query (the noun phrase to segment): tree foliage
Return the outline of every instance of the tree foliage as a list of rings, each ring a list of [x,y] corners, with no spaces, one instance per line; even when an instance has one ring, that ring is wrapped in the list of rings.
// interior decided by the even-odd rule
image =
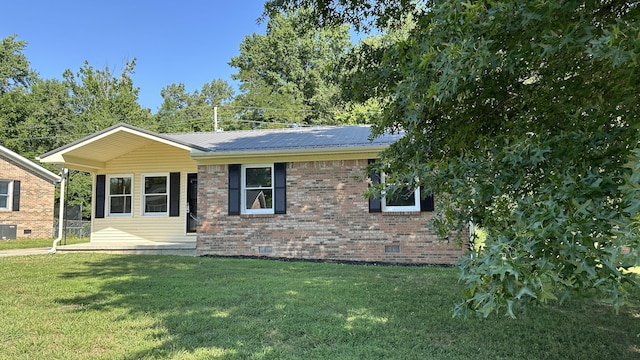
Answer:
[[[521,0],[469,2],[452,0],[428,2],[399,1],[389,7],[372,8],[370,1],[270,1],[266,9],[287,8],[312,3],[321,22],[360,21],[369,24],[391,24],[411,15],[417,23],[408,37],[384,47],[364,48],[353,55],[350,66],[354,70],[344,81],[352,100],[385,99],[383,118],[374,128],[374,135],[387,131],[404,131],[407,136],[383,153],[382,170],[393,175],[394,182],[422,185],[440,198],[435,224],[442,234],[464,229],[470,220],[485,229],[488,235],[484,249],[461,260],[461,280],[468,286],[463,300],[457,305],[458,315],[471,311],[485,315],[502,311],[513,317],[530,303],[565,301],[576,295],[603,296],[618,309],[638,280],[623,269],[639,264],[640,238],[637,233],[638,209],[638,133],[640,122],[640,10],[638,1],[527,1]]]
[[[1,40],[0,47],[0,95],[17,86],[26,87],[29,85],[29,81],[32,75],[27,58],[23,53],[26,46],[26,42],[22,40],[16,40],[17,35],[11,35]]]
[[[225,81],[218,78],[204,85],[200,91],[195,91],[191,94],[186,91],[184,84],[171,84],[162,89],[161,94],[163,98],[163,102],[158,112],[155,116],[156,130],[162,132],[214,131],[214,107],[219,107],[228,104],[234,95],[234,89]],[[227,108],[220,108],[217,114],[220,120],[219,128],[228,128],[233,125],[230,120],[234,118],[234,114]]]
[[[152,118],[149,110],[141,107],[138,101],[139,88],[134,87],[131,76],[134,72],[135,64],[135,59],[125,63],[120,75],[114,75],[108,66],[103,69],[96,69],[86,61],[75,75],[71,70],[67,70],[63,73],[64,81],[70,92],[72,108],[77,117],[76,124],[77,128],[76,133],[82,133],[89,134],[103,129],[109,126],[122,122],[138,126],[143,126],[149,124]]]
[[[243,108],[239,111],[244,118],[269,122],[312,124],[321,123],[326,124],[335,123],[335,113],[343,111],[339,101],[340,91],[335,73],[335,65],[351,46],[351,39],[347,26],[319,29],[313,26],[309,10],[302,9],[288,14],[275,14],[268,21],[266,34],[253,34],[245,38],[240,45],[240,54],[230,60],[230,65],[238,69],[238,73],[232,77],[240,82],[241,93],[234,104]]]
[[[131,77],[135,66],[135,61],[128,62],[120,75],[114,75],[109,68],[95,69],[86,62],[75,75],[70,69],[64,72],[62,81],[53,79],[42,79],[31,69],[23,52],[26,47],[26,41],[17,41],[14,35],[2,40],[0,51],[0,143],[25,157],[30,159],[116,123],[124,122],[140,126],[149,126],[151,119],[150,111],[141,107],[138,103],[138,88],[134,87]],[[89,216],[91,196],[91,181],[87,174],[74,172],[68,186],[68,204],[84,204],[85,216]]]

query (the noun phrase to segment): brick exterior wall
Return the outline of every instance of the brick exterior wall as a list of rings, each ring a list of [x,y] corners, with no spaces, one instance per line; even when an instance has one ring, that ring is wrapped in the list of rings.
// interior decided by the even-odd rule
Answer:
[[[342,261],[430,264],[453,264],[465,250],[453,244],[440,240],[432,227],[427,224],[434,214],[430,212],[408,213],[369,213],[367,199],[362,196],[368,186],[364,176],[367,160],[345,160],[341,161],[320,161],[287,163],[286,175],[287,213],[278,215],[250,215],[228,216],[228,165],[216,165],[199,166],[198,179],[198,216],[201,220],[197,240],[197,255],[249,256],[262,256],[278,258],[315,259]]]
[[[19,165],[7,159],[0,157],[0,179],[12,181],[16,180],[20,180],[20,211],[14,211],[0,210],[0,225],[17,225],[16,234],[17,239],[26,238],[51,238],[53,234],[54,206],[55,184],[48,180],[25,169]]]

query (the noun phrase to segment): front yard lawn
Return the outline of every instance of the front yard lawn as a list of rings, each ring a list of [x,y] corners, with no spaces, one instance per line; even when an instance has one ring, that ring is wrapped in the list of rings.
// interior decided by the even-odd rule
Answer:
[[[0,240],[0,250],[22,249],[37,248],[51,248],[53,243],[53,239],[18,239],[14,240]],[[69,238],[65,239],[57,245],[67,244],[68,245],[72,244],[85,243],[89,242],[90,238],[67,237]]]
[[[515,320],[497,316],[486,319],[453,319],[450,311],[460,292],[456,268],[369,266],[239,259],[91,254],[59,254],[0,258],[0,359],[636,359],[640,358],[640,302],[638,298],[615,315],[611,307],[583,299],[564,306],[539,307]]]

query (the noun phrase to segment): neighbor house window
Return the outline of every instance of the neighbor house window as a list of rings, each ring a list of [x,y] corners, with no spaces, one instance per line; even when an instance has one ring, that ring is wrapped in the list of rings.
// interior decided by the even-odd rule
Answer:
[[[273,196],[274,192],[273,183],[273,165],[246,165],[242,167],[242,189],[241,195],[242,213],[249,214],[274,214],[273,201]]]
[[[0,180],[0,210],[11,210],[10,205],[11,207],[11,200],[10,202],[11,197],[10,188],[11,182],[7,180]]]
[[[142,179],[143,185],[142,203],[143,215],[168,215],[168,198],[169,200],[168,191],[168,175],[147,174],[149,175],[143,175]]]
[[[114,216],[130,216],[132,211],[132,176],[110,176],[108,186],[108,203],[109,215]]]
[[[418,212],[421,210],[420,195],[420,189],[418,188],[403,187],[393,192],[395,193],[385,195],[382,199],[382,212]],[[384,183],[386,175],[382,174],[382,182]]]

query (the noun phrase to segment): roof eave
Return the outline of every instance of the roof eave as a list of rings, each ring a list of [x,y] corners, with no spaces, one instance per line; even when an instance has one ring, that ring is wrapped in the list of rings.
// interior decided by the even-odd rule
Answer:
[[[321,148],[313,149],[292,149],[262,150],[258,151],[254,150],[239,151],[203,152],[191,152],[191,158],[195,160],[198,165],[213,165],[243,163],[259,163],[279,161],[297,162],[300,161],[319,161],[342,160],[354,160],[374,158],[382,151],[386,149],[389,145],[373,145],[371,146],[347,147]]]
[[[1,146],[2,154],[11,160],[21,165],[28,170],[52,182],[61,182],[61,177],[50,171],[38,165],[24,157]]]
[[[41,162],[50,163],[48,162],[54,163],[55,155],[64,155],[64,153],[69,152],[91,142],[98,140],[120,131],[124,131],[149,139],[186,150],[191,151],[195,150],[206,151],[208,150],[196,145],[186,143],[161,134],[156,133],[140,128],[124,123],[120,123],[75,141],[59,148],[53,150],[35,158]]]

